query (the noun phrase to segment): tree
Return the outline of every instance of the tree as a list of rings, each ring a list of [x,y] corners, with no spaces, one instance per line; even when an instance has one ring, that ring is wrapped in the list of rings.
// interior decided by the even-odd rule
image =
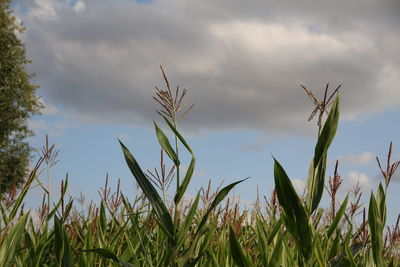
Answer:
[[[38,114],[42,106],[36,94],[37,87],[30,82],[32,75],[27,72],[25,67],[30,62],[26,57],[26,50],[24,46],[18,38],[17,34],[22,33],[24,29],[16,19],[10,7],[11,0],[0,0],[0,196],[12,188],[21,184],[24,180],[28,171],[30,157],[32,149],[26,139],[34,133],[27,127],[27,121],[33,114]]]

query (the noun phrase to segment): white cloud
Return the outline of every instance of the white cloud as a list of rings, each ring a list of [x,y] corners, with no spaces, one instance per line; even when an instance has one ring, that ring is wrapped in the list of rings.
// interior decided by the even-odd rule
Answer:
[[[48,125],[46,121],[42,120],[30,119],[27,124],[28,124],[28,128],[34,131],[44,131],[48,129]]]
[[[296,191],[299,196],[302,196],[305,192],[306,188],[306,184],[304,180],[300,179],[291,179],[292,184]]]
[[[359,186],[363,189],[371,188],[371,183],[370,179],[366,174],[362,173],[355,172],[351,172],[349,173],[348,174],[348,180],[346,180],[346,182],[348,189],[353,188],[358,182],[359,184]]]
[[[42,114],[45,115],[54,115],[58,113],[58,109],[54,106],[50,104],[48,104],[43,108],[45,109],[41,110]]]
[[[198,104],[186,123],[187,127],[195,131],[235,129],[255,129],[266,133],[309,134],[311,125],[306,123],[307,117],[313,108],[298,84],[302,83],[321,97],[317,90],[322,89],[326,82],[331,82],[332,87],[342,83],[342,118],[349,120],[386,109],[400,104],[400,95],[398,91],[400,68],[398,26],[400,18],[394,10],[398,10],[397,2],[388,1],[383,4],[372,1],[358,1],[327,4],[323,7],[310,1],[291,2],[287,1],[256,1],[250,5],[241,1],[200,1],[188,2],[179,0],[157,1],[144,5],[134,1],[79,0],[72,5],[71,1],[57,0],[18,0],[28,6],[28,11],[17,15],[28,29],[22,40],[27,44],[28,56],[34,62],[31,66],[41,90],[53,105],[61,105],[69,109],[71,117],[93,121],[121,122],[127,124],[151,125],[148,121],[153,120],[155,107],[151,99],[155,85],[163,85],[158,66],[163,64],[172,83],[190,89],[189,98]]]
[[[375,157],[371,152],[364,152],[360,154],[351,154],[344,156],[342,156],[338,158],[340,164],[341,163],[347,165],[364,165],[369,164],[374,161]]]
[[[75,12],[79,13],[77,12],[82,12],[86,10],[86,5],[84,1],[80,0],[76,2],[75,3],[73,6],[73,7],[75,11]]]
[[[34,0],[34,6],[30,11],[31,15],[39,20],[41,20],[45,21],[51,19],[53,20],[57,18],[57,13],[55,8],[56,2],[57,1],[47,0]]]
[[[40,98],[39,100],[42,104],[44,107],[41,111],[42,114],[45,115],[54,115],[58,114],[59,111],[58,110],[55,106],[45,102],[43,99],[44,98]]]
[[[298,60],[302,60],[305,63],[315,61],[332,53],[338,56],[346,52],[347,48],[344,42],[324,34],[320,34],[310,31],[302,25],[293,25],[272,24],[268,22],[240,21],[219,23],[215,25],[211,25],[211,32],[229,49],[236,49],[240,53],[247,53],[255,57],[264,57],[278,64],[284,64]],[[313,50],[307,49],[312,46]]]

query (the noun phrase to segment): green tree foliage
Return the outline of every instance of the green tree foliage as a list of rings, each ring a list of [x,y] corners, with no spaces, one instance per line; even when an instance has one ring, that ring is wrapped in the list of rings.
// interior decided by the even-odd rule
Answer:
[[[38,113],[42,105],[37,96],[35,95],[37,87],[30,82],[31,75],[26,71],[25,67],[30,62],[26,57],[26,51],[24,46],[18,38],[17,34],[23,32],[24,29],[16,19],[10,7],[10,0],[0,0],[0,195],[17,186],[23,181],[27,173],[31,149],[25,138],[34,134],[27,128],[27,119],[32,115]]]

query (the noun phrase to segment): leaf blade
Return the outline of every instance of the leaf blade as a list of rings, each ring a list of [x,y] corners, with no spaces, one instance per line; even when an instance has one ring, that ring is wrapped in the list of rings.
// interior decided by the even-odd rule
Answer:
[[[173,242],[173,225],[171,216],[167,208],[159,195],[156,190],[144,174],[139,165],[133,156],[124,144],[119,140],[124,156],[128,166],[136,180],[150,202],[155,211],[160,223],[160,225],[171,241]]]

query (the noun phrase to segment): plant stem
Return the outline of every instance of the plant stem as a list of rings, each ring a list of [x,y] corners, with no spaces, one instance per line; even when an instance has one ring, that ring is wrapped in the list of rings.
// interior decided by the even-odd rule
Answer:
[[[47,176],[48,184],[47,182],[48,190],[48,213],[50,210],[51,195],[50,182],[50,164],[47,160],[46,162]]]
[[[179,168],[180,170],[179,165],[180,165],[178,161],[177,161],[176,164],[176,169],[177,187],[176,191],[177,190],[179,189],[180,181],[180,172]],[[179,151],[178,142],[178,138],[176,134],[174,134],[175,144],[175,150],[177,158],[179,161]],[[174,114],[173,123],[174,126],[176,130],[178,130],[177,127],[176,114]]]

